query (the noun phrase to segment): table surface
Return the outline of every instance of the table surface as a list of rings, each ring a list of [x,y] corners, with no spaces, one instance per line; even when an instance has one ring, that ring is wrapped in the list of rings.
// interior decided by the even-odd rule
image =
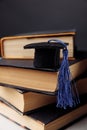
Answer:
[[[25,129],[19,126],[13,122],[0,115],[0,130],[25,130]],[[66,128],[62,129],[65,130],[87,130],[87,116],[86,116],[83,118],[71,125]]]

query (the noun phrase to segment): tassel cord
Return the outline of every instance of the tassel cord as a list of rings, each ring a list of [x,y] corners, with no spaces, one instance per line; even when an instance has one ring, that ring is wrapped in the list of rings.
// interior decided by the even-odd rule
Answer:
[[[71,82],[73,81],[72,78],[69,67],[68,56],[68,51],[67,46],[63,41],[59,40],[51,40],[47,41],[50,43],[51,42],[55,42],[63,46],[63,52],[62,50],[63,54],[63,59],[61,63],[60,70],[59,68],[58,80],[57,78],[58,82],[57,85],[58,89],[57,98],[57,107],[66,109],[68,107],[73,107],[80,102],[78,94],[76,87],[77,86],[73,83]]]
[[[59,83],[58,87],[59,87],[57,100],[58,100],[57,108],[58,107],[62,108],[62,106],[65,110],[67,107],[72,107],[77,105],[75,104],[78,104],[80,102],[76,87],[76,86],[72,84],[72,80],[71,75],[69,68],[68,55],[68,50],[65,48],[63,51],[63,60],[61,64],[61,66],[59,70],[58,83]]]

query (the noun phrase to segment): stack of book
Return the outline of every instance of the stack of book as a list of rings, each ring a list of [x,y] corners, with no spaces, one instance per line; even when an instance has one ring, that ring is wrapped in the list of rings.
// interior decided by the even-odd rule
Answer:
[[[85,100],[87,97],[87,90],[86,86],[87,80],[85,72],[87,71],[87,59],[74,59],[74,55],[73,48],[72,49],[74,42],[73,38],[75,34],[72,32],[66,32],[62,33],[47,34],[35,35],[21,36],[2,38],[1,41],[1,56],[2,56],[0,60],[0,114],[20,125],[26,128],[33,130],[56,130],[62,127],[84,115],[87,114],[87,100]],[[64,38],[64,41],[69,43],[69,58],[71,58],[75,60],[70,60],[70,70],[74,81],[75,79],[76,81],[76,86],[80,95],[80,104],[73,108],[64,109],[58,108],[56,106],[56,94],[58,90],[57,86],[57,82],[58,70],[52,69],[46,69],[38,68],[34,67],[33,62],[33,50],[29,52],[22,50],[24,45],[26,45],[26,42],[32,43],[36,41],[42,41],[50,39],[54,39],[54,38],[63,40]]]

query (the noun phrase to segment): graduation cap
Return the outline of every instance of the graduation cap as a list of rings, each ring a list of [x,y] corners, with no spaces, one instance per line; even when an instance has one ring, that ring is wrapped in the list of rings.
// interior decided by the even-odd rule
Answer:
[[[58,86],[57,101],[57,107],[63,108],[66,109],[67,107],[71,107],[75,106],[80,102],[79,99],[78,93],[76,89],[76,88],[75,84],[73,88],[72,81],[72,79],[71,74],[69,68],[68,55],[68,51],[67,47],[68,43],[65,43],[62,41],[54,39],[55,40],[50,40],[46,42],[34,43],[28,44],[24,46],[24,49],[33,49],[31,48],[35,49],[34,62],[34,66],[37,68],[53,69],[57,69],[59,73],[58,76],[58,81],[57,88]],[[62,49],[63,57],[63,59],[60,65],[60,49]]]
[[[59,58],[60,60],[60,49],[63,49],[64,47],[64,46],[60,44],[55,44],[57,43],[53,40],[52,42],[52,40],[47,42],[35,43],[29,44],[25,46],[24,45],[24,49],[28,49],[32,48],[30,49],[34,48],[35,49],[34,60],[34,66],[38,68],[51,69],[55,70],[59,68],[60,62]]]

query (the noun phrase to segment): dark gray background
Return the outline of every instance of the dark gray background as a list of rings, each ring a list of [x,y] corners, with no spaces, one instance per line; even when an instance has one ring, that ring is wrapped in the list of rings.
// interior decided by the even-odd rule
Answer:
[[[7,36],[24,33],[40,32],[51,31],[55,31],[70,30],[75,29],[77,33],[76,38],[76,42],[77,50],[80,51],[86,51],[87,53],[87,0],[0,0],[0,37]]]

